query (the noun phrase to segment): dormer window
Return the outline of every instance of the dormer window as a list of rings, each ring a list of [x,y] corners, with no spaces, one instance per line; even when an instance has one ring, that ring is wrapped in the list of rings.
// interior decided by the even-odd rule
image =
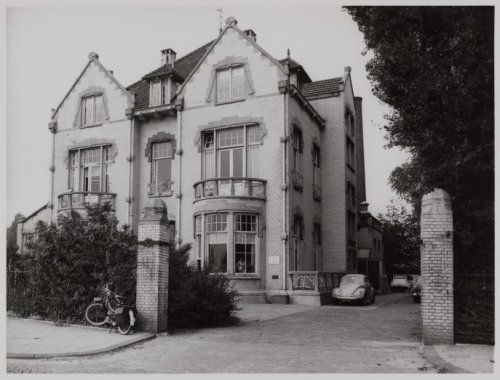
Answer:
[[[226,102],[243,99],[244,97],[244,70],[243,66],[236,66],[218,70],[216,74],[216,80],[217,102],[219,103]]]
[[[167,78],[161,79],[152,80],[150,86],[150,107],[166,104],[170,103],[170,95],[168,89],[168,79]]]
[[[81,126],[91,126],[101,124],[104,120],[106,116],[106,112],[105,112],[102,94],[93,94],[88,96],[83,97],[81,101]]]

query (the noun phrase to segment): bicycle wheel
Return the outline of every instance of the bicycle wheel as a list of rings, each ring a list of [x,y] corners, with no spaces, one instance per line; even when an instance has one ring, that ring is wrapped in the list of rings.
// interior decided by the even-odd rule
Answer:
[[[87,321],[92,325],[96,326],[100,326],[104,325],[107,321],[107,311],[103,304],[99,303],[95,303],[88,306],[85,312],[85,316]]]
[[[124,322],[125,322],[123,327],[117,326],[118,330],[121,334],[126,335],[131,331],[133,326],[132,319],[135,319],[132,310],[128,309],[127,313],[124,316]]]

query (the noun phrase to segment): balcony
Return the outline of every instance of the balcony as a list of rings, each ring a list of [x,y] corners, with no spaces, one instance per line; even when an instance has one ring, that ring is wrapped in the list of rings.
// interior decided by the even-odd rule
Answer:
[[[81,209],[81,210],[85,209],[86,205],[93,204],[99,204],[101,205],[107,202],[110,203],[113,210],[115,209],[115,201],[116,195],[115,193],[93,192],[80,192],[70,192],[62,194],[58,196],[59,203],[58,212],[68,210],[74,209],[76,210]]]
[[[261,179],[249,178],[211,178],[194,183],[195,201],[208,198],[225,197],[255,198],[264,200],[266,199],[265,190],[266,181]]]

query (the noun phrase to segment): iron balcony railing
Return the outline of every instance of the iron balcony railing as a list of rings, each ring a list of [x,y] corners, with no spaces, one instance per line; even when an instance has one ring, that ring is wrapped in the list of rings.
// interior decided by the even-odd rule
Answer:
[[[218,197],[246,197],[251,198],[266,199],[265,190],[266,181],[261,179],[251,178],[241,178],[214,178],[206,179],[197,182],[193,185],[195,193],[195,199],[197,200],[205,198]]]
[[[71,209],[83,209],[89,204],[103,204],[107,202],[110,203],[113,210],[115,209],[115,201],[116,195],[115,193],[99,192],[94,192],[76,191],[60,194],[58,197],[59,202],[59,206],[58,211],[61,211]]]

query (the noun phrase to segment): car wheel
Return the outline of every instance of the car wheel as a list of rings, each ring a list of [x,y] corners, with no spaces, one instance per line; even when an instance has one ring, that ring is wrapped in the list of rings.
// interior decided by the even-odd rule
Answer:
[[[340,300],[339,299],[333,298],[333,304],[335,305],[339,305],[340,304]]]
[[[375,298],[376,296],[374,292],[373,295],[373,296],[371,300],[371,304],[374,304],[375,302]]]

